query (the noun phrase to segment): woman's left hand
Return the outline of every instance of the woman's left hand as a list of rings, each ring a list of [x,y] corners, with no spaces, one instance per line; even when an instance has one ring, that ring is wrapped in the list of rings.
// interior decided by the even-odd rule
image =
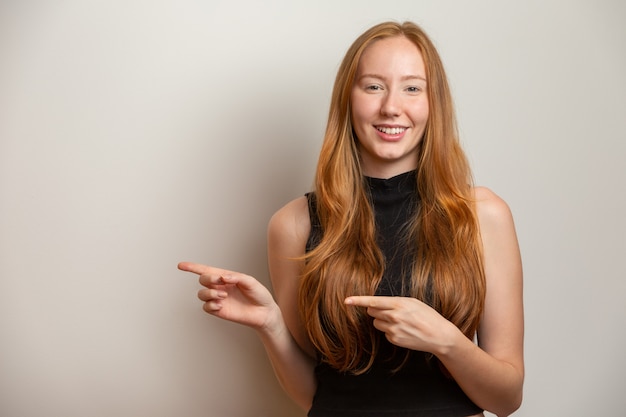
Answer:
[[[352,296],[346,298],[345,303],[349,305],[366,307],[369,315],[374,319],[373,324],[375,328],[385,333],[387,339],[396,346],[437,354],[445,348],[454,337],[454,332],[459,332],[458,328],[431,307],[415,298],[407,297],[363,296]]]

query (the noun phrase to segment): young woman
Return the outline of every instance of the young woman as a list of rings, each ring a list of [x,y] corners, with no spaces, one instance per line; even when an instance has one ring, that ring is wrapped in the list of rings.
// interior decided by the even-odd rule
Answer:
[[[369,29],[353,43],[340,66],[334,87],[327,129],[319,160],[314,191],[285,205],[271,218],[268,235],[269,266],[275,297],[252,276],[197,264],[181,263],[178,268],[198,274],[204,288],[197,294],[209,314],[252,327],[258,332],[283,388],[312,417],[420,416],[439,417],[481,416],[483,410],[506,417],[520,407],[524,375],[523,336],[522,267],[513,221],[508,205],[488,189],[471,186],[471,173],[459,144],[451,96],[442,63],[431,41],[416,24],[387,22]]]

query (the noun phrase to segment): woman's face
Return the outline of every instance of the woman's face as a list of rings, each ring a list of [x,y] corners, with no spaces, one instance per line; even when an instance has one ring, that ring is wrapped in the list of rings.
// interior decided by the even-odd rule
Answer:
[[[429,114],[426,73],[422,56],[417,46],[403,36],[399,36],[376,41],[365,49],[359,63],[351,95],[352,122],[358,141],[363,171],[365,175],[380,178],[388,178],[417,168],[418,158],[416,149],[423,135]]]

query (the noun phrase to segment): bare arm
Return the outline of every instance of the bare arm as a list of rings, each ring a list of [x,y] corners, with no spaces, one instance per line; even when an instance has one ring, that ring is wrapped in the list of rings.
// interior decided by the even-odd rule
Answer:
[[[507,204],[490,191],[482,188],[476,190],[477,208],[483,244],[487,290],[484,314],[478,332],[478,346],[464,336],[461,331],[429,306],[413,298],[391,297],[349,297],[345,303],[368,307],[368,312],[374,319],[374,326],[385,333],[391,342],[400,346],[435,353],[467,395],[479,406],[499,416],[506,416],[514,412],[521,404],[524,374],[523,353],[523,326],[522,271],[520,255],[512,217]]]
[[[524,374],[523,347],[524,326],[523,311],[523,286],[521,258],[512,215],[506,203],[488,189],[476,188],[477,209],[482,237],[487,290],[484,314],[478,332],[478,342],[480,349],[459,334],[452,338],[450,347],[440,354],[440,358],[469,397],[479,405],[499,416],[506,416],[512,413],[521,405]]]
[[[275,296],[283,317],[283,331],[285,338],[289,337],[289,349],[274,349],[268,353],[280,382],[291,398],[305,410],[310,409],[316,388],[314,352],[300,322],[297,301],[299,279],[304,261],[296,259],[305,255],[305,246],[310,230],[310,223],[306,198],[302,197],[289,203],[276,213],[270,221],[268,229],[268,258],[270,274]]]

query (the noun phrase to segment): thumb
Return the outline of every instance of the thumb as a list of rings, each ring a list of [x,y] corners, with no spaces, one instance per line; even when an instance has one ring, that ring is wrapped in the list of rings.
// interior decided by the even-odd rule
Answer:
[[[233,284],[237,285],[240,289],[248,291],[258,290],[260,283],[253,277],[249,275],[241,273],[235,273],[227,271],[222,271],[225,272],[221,274],[221,278],[224,283],[229,284]]]

